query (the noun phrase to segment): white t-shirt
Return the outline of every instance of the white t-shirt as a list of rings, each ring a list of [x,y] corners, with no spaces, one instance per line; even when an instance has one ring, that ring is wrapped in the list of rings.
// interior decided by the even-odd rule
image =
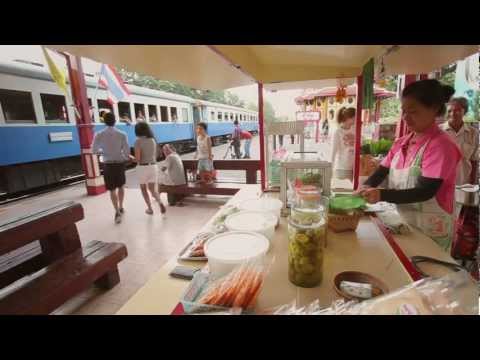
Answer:
[[[354,125],[350,129],[346,130],[340,127],[337,128],[334,133],[332,139],[332,162],[333,168],[340,170],[352,170],[354,161],[354,146],[355,134]]]
[[[212,144],[209,136],[204,136],[202,139],[199,135],[199,137],[197,137],[197,159],[201,160],[202,159],[209,159],[209,157],[208,144]]]
[[[161,183],[165,185],[185,185],[186,183],[185,174],[183,165],[182,160],[177,153],[173,153],[168,155],[164,161],[160,164],[160,168],[165,167],[167,168],[165,172],[161,171]]]
[[[463,157],[457,169],[456,185],[462,185],[470,182],[470,176],[472,169],[471,161],[478,161],[479,157],[478,150],[479,152],[479,134],[478,130],[468,124],[464,124],[458,133],[450,127],[449,123],[446,122],[440,127],[449,134],[459,147],[462,153]]]

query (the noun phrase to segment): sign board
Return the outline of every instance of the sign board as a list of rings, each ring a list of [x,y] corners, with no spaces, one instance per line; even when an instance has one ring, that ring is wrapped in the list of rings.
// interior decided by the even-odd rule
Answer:
[[[310,111],[312,112],[297,112],[296,115],[296,120],[299,121],[316,121],[320,120],[321,115],[320,112],[316,112]]]
[[[49,138],[50,142],[72,141],[73,141],[73,136],[72,132],[52,132],[50,133],[49,134]]]

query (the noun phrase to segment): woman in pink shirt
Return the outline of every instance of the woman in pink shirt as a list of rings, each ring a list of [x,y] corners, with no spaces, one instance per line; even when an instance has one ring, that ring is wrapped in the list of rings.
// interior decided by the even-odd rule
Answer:
[[[369,203],[375,203],[379,201],[386,201],[397,204],[398,211],[408,223],[418,228],[446,251],[450,250],[453,233],[453,219],[455,182],[457,166],[462,156],[460,150],[447,134],[439,128],[435,121],[437,117],[445,114],[446,104],[454,93],[454,88],[442,84],[438,80],[429,79],[416,82],[409,85],[402,91],[402,117],[411,131],[408,135],[402,137],[397,140],[377,171],[366,181],[363,188],[358,191]],[[380,189],[376,187],[388,176],[388,189]]]

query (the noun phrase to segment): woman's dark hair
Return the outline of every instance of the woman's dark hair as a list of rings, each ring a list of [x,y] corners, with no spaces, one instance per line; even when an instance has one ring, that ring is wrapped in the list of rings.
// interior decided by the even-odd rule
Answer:
[[[402,93],[402,97],[411,97],[426,107],[431,108],[438,108],[437,116],[444,115],[446,110],[446,104],[455,92],[454,88],[448,85],[444,85],[435,79],[427,79],[425,80],[421,80],[410,84],[405,87]]]
[[[154,135],[148,123],[144,122],[138,122],[135,126],[135,135],[138,137],[154,138]]]
[[[103,117],[104,121],[104,123],[108,126],[114,126],[116,122],[116,120],[114,114],[110,112],[106,113],[105,113]]]
[[[350,118],[355,117],[356,112],[355,108],[351,107],[347,108],[348,107],[343,107],[338,111],[337,118],[337,122],[340,124]]]
[[[448,102],[451,103],[456,103],[460,105],[464,110],[465,114],[467,113],[469,108],[468,101],[465,97],[454,97]]]
[[[203,122],[200,122],[196,125],[200,127],[202,127],[206,132],[207,130],[207,124]]]

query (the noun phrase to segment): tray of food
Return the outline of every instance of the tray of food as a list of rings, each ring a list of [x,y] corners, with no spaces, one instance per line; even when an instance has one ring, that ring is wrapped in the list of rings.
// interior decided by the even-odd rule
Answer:
[[[214,232],[202,232],[197,234],[191,242],[187,244],[185,248],[183,248],[178,257],[178,258],[182,260],[205,261],[208,259],[205,255],[204,248],[205,243],[212,237],[217,234]]]
[[[224,208],[222,212],[217,216],[208,230],[199,233],[183,248],[177,258],[181,260],[200,261],[207,261],[204,250],[204,246],[207,241],[214,236],[220,233],[227,231],[225,224],[225,220],[228,216],[232,214],[240,211],[238,208],[230,206]]]

